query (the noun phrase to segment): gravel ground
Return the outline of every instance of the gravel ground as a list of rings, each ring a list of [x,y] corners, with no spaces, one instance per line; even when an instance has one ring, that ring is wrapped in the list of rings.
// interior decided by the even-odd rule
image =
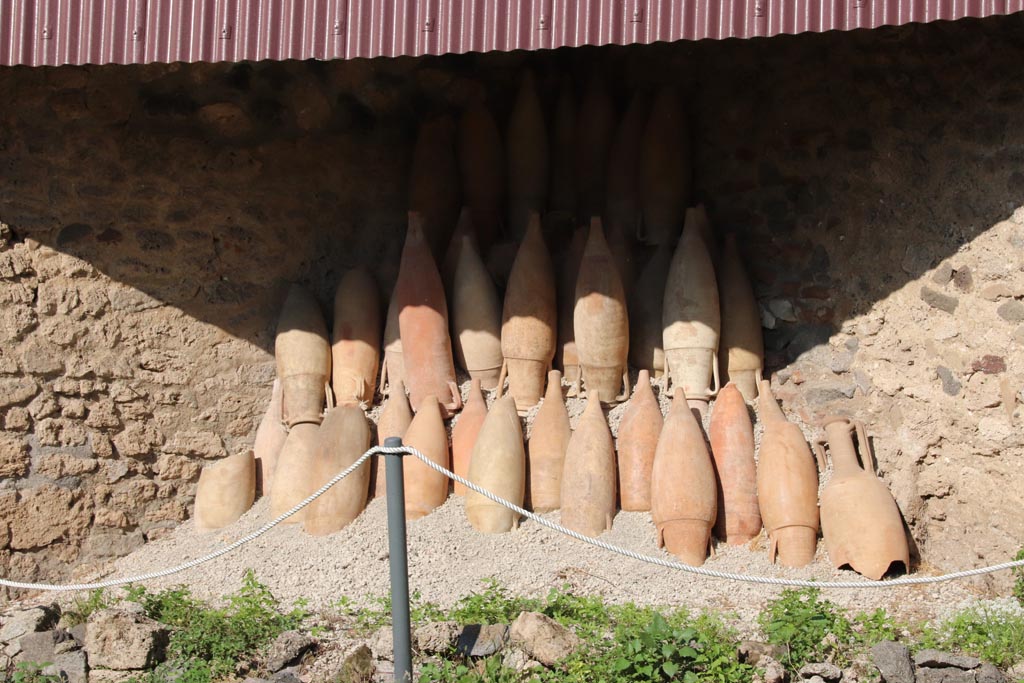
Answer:
[[[483,580],[492,576],[518,595],[545,596],[550,588],[567,584],[575,591],[601,595],[608,601],[715,609],[735,614],[739,625],[752,628],[757,613],[781,588],[700,577],[631,559],[590,546],[528,521],[509,534],[478,534],[466,521],[462,499],[454,496],[431,514],[408,525],[410,586],[425,599],[448,607],[463,596],[483,589]],[[306,597],[314,608],[326,607],[344,595],[358,602],[387,593],[389,585],[386,509],[383,499],[375,499],[352,525],[328,537],[312,537],[294,525],[280,526],[229,555],[192,570],[147,584],[155,588],[187,583],[200,597],[215,598],[237,588],[246,567],[286,602]],[[166,536],[115,562],[105,576],[123,576],[166,568],[207,553],[256,529],[269,520],[268,500],[263,499],[233,525],[217,532],[198,534],[190,520]],[[917,587],[829,591],[828,597],[841,605],[865,611],[884,606],[893,614],[910,619],[930,618],[952,604],[965,604],[978,598],[964,582]],[[771,577],[856,580],[856,573],[831,569],[821,543],[816,561],[806,568],[788,569],[768,564],[765,536],[744,547],[720,546],[704,566],[719,570]],[[655,546],[655,529],[648,513],[620,512],[601,540],[642,553],[673,559]],[[571,398],[567,403],[573,425],[582,412],[584,401]],[[609,423],[616,432],[623,405],[609,411]],[[528,429],[536,412],[535,408],[525,420]],[[543,516],[557,522],[558,511]],[[662,407],[667,410],[667,397],[662,396]]]

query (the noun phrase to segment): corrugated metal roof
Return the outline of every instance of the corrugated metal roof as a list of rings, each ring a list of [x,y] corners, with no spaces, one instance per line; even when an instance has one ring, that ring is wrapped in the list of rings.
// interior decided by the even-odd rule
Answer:
[[[566,46],[642,43],[688,39],[740,38],[863,28],[1024,12],[1024,0],[0,0],[0,65],[40,65],[260,60],[267,59],[324,59],[542,49]]]

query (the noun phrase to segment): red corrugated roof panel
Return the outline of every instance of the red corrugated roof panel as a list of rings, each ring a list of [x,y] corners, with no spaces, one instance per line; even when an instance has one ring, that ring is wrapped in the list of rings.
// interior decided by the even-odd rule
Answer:
[[[1023,0],[0,0],[0,65],[39,65],[262,60],[267,59],[324,59],[540,49],[586,45],[649,43],[660,41],[737,38],[863,28],[1024,12]]]

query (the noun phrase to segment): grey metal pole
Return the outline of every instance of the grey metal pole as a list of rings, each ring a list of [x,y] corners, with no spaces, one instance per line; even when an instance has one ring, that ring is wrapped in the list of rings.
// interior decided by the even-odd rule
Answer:
[[[393,639],[394,679],[403,683],[412,682],[411,632],[408,576],[407,543],[404,492],[403,454],[385,454],[386,472],[386,494],[388,525]],[[400,437],[387,437],[384,443],[384,447],[397,448],[403,445]]]

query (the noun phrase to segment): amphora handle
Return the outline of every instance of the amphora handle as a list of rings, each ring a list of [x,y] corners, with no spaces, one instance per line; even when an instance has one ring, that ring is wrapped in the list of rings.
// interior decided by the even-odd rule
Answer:
[[[851,421],[856,431],[858,445],[864,471],[868,472],[873,476],[877,476],[877,462],[867,435],[865,425],[861,420]]]
[[[826,433],[824,437],[816,439],[813,445],[820,470],[824,474],[826,466],[826,450],[832,451],[833,470],[867,469],[866,465],[870,465],[873,474],[873,460],[869,450],[863,467],[859,462],[857,444],[863,449],[867,441],[862,423],[846,417],[833,415],[825,418],[822,423]],[[858,444],[854,443],[854,435],[856,431]],[[836,465],[837,455],[840,464]]]

